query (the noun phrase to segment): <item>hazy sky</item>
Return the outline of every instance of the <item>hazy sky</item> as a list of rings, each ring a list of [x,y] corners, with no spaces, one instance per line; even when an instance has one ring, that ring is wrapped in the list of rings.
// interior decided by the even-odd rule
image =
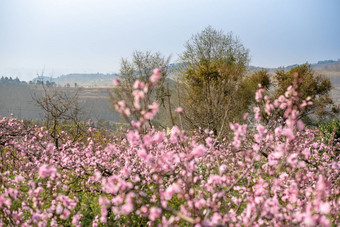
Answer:
[[[245,47],[250,50],[251,60],[251,65],[267,67],[274,67],[307,62],[313,63],[320,60],[340,58],[340,0],[190,0],[173,0],[169,1],[157,0],[87,0],[0,0],[0,76],[17,76],[21,79],[28,80],[34,77],[45,68],[45,75],[57,77],[62,73],[81,72],[101,72],[106,73],[119,72],[120,58],[130,57],[133,50],[144,50],[159,51],[165,55],[172,54],[172,62],[176,61],[179,55],[184,49],[184,44],[194,34],[199,32],[209,25],[226,33],[231,31],[240,38]]]

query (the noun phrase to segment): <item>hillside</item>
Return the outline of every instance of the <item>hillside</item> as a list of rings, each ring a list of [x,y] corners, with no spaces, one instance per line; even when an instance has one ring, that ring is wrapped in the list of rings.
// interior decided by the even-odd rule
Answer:
[[[42,120],[42,111],[36,104],[33,98],[35,96],[40,97],[43,93],[41,86],[25,84],[0,84],[0,116],[8,116],[13,113],[15,117],[29,119],[38,120]],[[103,120],[108,121],[119,121],[120,115],[113,110],[113,106],[110,102],[107,88],[79,88],[79,102],[83,110],[85,119],[91,119],[95,121]],[[64,87],[58,89],[71,95],[78,90],[78,88],[70,87],[68,88]]]
[[[46,81],[55,82],[57,85],[64,86],[70,85],[72,87],[76,85],[76,86],[89,87],[108,86],[112,86],[112,80],[116,77],[120,75],[116,74],[108,74],[96,73],[90,74],[74,73],[72,74],[62,75],[56,78],[46,77],[37,77],[32,80],[34,82],[39,81],[37,80],[43,81],[41,80]]]
[[[319,71],[336,72],[340,72],[340,59],[336,60],[338,61],[328,60],[324,61],[320,61],[316,64],[312,64],[313,69]]]
[[[312,64],[312,68],[322,74],[330,78],[334,86],[339,87],[340,87],[340,60],[336,61],[323,61],[319,62],[316,64]]]
[[[99,87],[112,86],[112,80],[120,75],[116,73],[112,74],[94,73],[87,74],[81,73],[73,73],[71,74],[62,75],[56,78],[40,76],[33,79],[32,81],[35,82],[39,80],[54,82],[58,85],[63,86],[71,85],[69,87],[74,87],[75,85],[85,87]],[[332,83],[340,85],[340,59],[336,60],[326,60],[311,64],[312,68],[316,71],[326,76],[330,77]],[[249,66],[249,71],[254,71],[259,70],[264,68],[273,73],[277,70],[283,69],[288,70],[298,65],[296,64],[291,65],[275,68],[266,68],[258,66]],[[171,72],[175,71],[181,64],[177,63],[176,64],[172,64],[168,65],[170,73]],[[171,75],[168,77],[171,78]]]

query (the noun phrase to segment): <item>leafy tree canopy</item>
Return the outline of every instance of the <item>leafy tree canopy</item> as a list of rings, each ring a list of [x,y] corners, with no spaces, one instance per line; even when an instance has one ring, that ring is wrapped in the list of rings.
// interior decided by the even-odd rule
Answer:
[[[306,122],[311,124],[321,120],[330,115],[334,115],[335,108],[334,107],[333,101],[329,95],[332,87],[330,80],[324,76],[317,73],[313,70],[309,64],[303,64],[292,68],[288,71],[281,70],[277,71],[274,77],[277,87],[275,93],[275,97],[277,97],[285,91],[289,86],[293,85],[294,77],[299,84],[298,91],[300,95],[301,99],[306,99],[309,95],[314,104],[308,108],[306,112],[301,116]]]
[[[238,39],[231,33],[225,34],[221,31],[217,31],[211,27],[207,27],[201,32],[193,36],[185,45],[185,50],[181,56],[183,64],[180,74],[182,104],[185,110],[183,113],[188,128],[208,128],[214,131],[215,135],[219,131],[225,131],[224,122],[232,121],[240,115],[239,111],[246,105],[239,101],[239,96],[242,82],[245,77],[249,60],[249,52]]]

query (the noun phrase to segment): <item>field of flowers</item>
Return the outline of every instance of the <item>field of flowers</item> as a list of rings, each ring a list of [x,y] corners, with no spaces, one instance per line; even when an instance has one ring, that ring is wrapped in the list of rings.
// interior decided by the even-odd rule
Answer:
[[[23,122],[14,118],[1,118],[0,123],[0,226],[192,226],[335,226],[340,224],[339,175],[340,170],[339,153],[339,144],[331,136],[327,139],[317,130],[305,127],[299,116],[311,102],[309,98],[301,101],[296,90],[298,84],[294,84],[275,101],[265,95],[265,90],[260,88],[254,97],[259,105],[253,108],[254,113],[244,115],[244,123],[230,123],[234,136],[231,141],[214,136],[208,129],[195,132],[187,132],[176,126],[167,134],[163,131],[150,128],[148,122],[158,113],[158,106],[156,102],[144,108],[141,104],[148,89],[156,84],[160,77],[160,72],[155,69],[149,83],[135,82],[133,94],[135,98],[134,106],[128,106],[123,100],[116,103],[116,110],[129,119],[131,111],[140,111],[142,118],[131,120],[131,128],[124,135],[113,138],[98,138],[96,129],[89,127],[87,142],[73,142],[64,131],[59,139],[60,147],[55,147],[46,129],[37,127],[26,127]],[[181,108],[177,108],[177,114],[181,114]]]

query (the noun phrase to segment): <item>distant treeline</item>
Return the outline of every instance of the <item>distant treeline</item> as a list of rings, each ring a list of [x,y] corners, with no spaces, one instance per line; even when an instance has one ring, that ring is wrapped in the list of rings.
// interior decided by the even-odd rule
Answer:
[[[21,85],[19,84],[27,85],[27,82],[23,81],[20,81],[18,77],[17,76],[14,80],[12,77],[7,78],[9,77],[4,77],[2,76],[0,80],[0,83],[3,84],[12,85],[10,84],[17,85]]]
[[[47,86],[48,87],[55,87],[58,85],[54,82],[40,80],[30,81],[28,83],[25,81],[20,81],[20,80],[17,76],[14,80],[12,77],[4,77],[2,76],[0,80],[1,85],[2,84],[9,85],[39,85],[43,84]]]
[[[340,59],[335,60],[337,61],[333,60],[328,60],[318,61],[317,64],[324,64],[331,63],[340,62]]]

